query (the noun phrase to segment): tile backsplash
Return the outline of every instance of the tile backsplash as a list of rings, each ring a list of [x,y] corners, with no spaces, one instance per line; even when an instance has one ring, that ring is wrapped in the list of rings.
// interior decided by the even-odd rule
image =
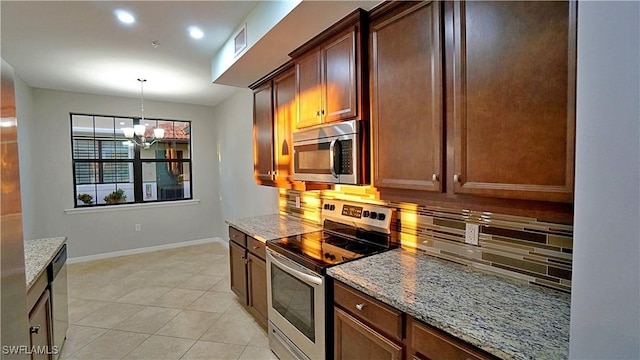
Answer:
[[[573,243],[573,226],[543,222],[533,218],[408,203],[380,200],[377,191],[372,187],[341,186],[337,185],[334,190],[300,191],[279,189],[279,213],[297,217],[306,222],[320,225],[321,205],[323,199],[338,199],[381,204],[397,208],[396,221],[392,228],[404,248],[421,251],[437,257],[474,267],[482,271],[499,274],[531,283],[567,292],[571,292],[572,253]],[[479,224],[479,246],[464,243],[466,223]],[[296,199],[299,195],[301,208],[296,208]]]

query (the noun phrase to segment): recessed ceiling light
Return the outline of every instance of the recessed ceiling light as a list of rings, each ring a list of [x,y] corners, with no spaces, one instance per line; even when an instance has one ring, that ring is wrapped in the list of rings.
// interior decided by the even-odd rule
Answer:
[[[134,16],[130,13],[126,11],[122,10],[117,10],[116,9],[115,14],[119,20],[120,21],[125,24],[131,24],[135,22],[135,20]]]
[[[195,39],[199,39],[203,38],[204,34],[199,28],[195,27],[190,27],[189,29],[189,33],[191,37]]]

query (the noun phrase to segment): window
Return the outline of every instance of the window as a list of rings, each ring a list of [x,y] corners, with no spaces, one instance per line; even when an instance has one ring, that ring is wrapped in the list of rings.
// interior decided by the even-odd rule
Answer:
[[[121,129],[142,123],[140,118],[133,118],[71,113],[71,121],[72,155],[74,183],[74,202],[76,207],[133,203],[155,202],[191,199],[191,140],[190,136],[191,122],[185,121],[146,119],[142,122],[146,127],[146,136],[151,137],[155,128],[162,128],[166,131],[164,138],[154,143],[148,148],[140,148],[125,138]]]

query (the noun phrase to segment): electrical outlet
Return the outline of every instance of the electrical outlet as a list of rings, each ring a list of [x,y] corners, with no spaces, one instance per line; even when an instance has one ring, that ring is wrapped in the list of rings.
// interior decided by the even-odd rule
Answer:
[[[136,232],[140,232],[141,230],[141,224],[135,224],[135,230]]]
[[[465,238],[465,243],[473,245],[479,245],[479,225],[477,224],[467,223],[466,225]]]
[[[295,206],[297,207],[295,208],[299,208],[297,209],[301,208],[301,201],[299,196],[296,196],[295,200],[296,202]]]

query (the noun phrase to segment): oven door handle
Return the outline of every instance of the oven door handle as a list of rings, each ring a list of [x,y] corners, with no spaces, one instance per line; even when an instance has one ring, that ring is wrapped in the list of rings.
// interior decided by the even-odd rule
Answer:
[[[338,175],[335,170],[335,146],[338,139],[336,138],[331,141],[329,148],[329,153],[330,161],[329,165],[331,170],[331,174],[336,178],[338,178]]]
[[[269,250],[266,253],[268,260],[269,260],[287,272],[309,283],[321,286],[324,280],[320,277],[313,276],[300,271],[289,266],[281,260],[276,258]]]

